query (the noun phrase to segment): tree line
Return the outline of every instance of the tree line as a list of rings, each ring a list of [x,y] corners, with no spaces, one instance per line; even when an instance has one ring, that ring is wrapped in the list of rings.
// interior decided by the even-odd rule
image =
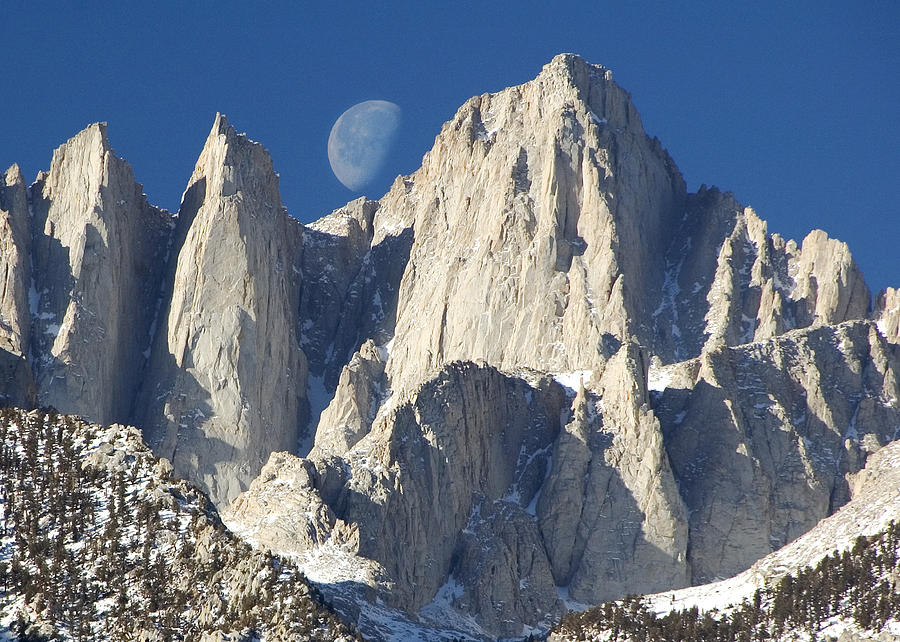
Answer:
[[[264,633],[275,639],[358,639],[357,634],[341,622],[316,589],[290,564],[253,549],[227,532],[213,506],[202,493],[185,482],[162,477],[152,468],[156,460],[144,446],[118,455],[115,465],[99,465],[86,457],[87,446],[98,441],[99,428],[57,413],[1,408],[0,415],[0,609],[17,609],[11,631],[21,640],[168,640],[196,639],[203,633],[218,631],[251,641]]]
[[[556,627],[557,632],[577,640],[588,639],[592,631],[607,631],[612,642],[752,642],[776,639],[790,631],[805,631],[816,641],[822,624],[834,616],[853,621],[862,629],[879,632],[889,619],[900,619],[900,567],[897,553],[900,542],[900,527],[892,521],[885,530],[871,537],[859,536],[851,549],[832,553],[813,567],[806,567],[793,574],[786,575],[772,586],[756,591],[753,597],[724,612],[701,612],[695,607],[659,615],[651,611],[640,596],[630,596],[620,602],[609,602],[581,613],[568,613]]]

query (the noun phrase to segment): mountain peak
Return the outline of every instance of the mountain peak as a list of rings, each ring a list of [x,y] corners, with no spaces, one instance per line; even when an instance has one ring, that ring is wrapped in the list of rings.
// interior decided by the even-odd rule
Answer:
[[[612,72],[608,69],[601,65],[588,62],[581,55],[574,53],[560,53],[553,57],[542,69],[542,73],[563,74],[573,78],[585,73],[592,73],[598,75],[608,75],[608,79],[612,79]]]
[[[284,543],[314,571],[363,622],[370,597],[445,627],[448,614],[492,637],[517,635],[554,617],[568,599],[586,603],[733,574],[808,529],[851,497],[853,478],[873,451],[896,438],[900,407],[900,294],[887,290],[874,303],[845,245],[814,231],[800,245],[769,233],[765,222],[727,193],[711,187],[690,195],[675,164],[658,141],[646,135],[630,95],[613,81],[610,70],[561,53],[530,82],[470,98],[444,127],[417,171],[398,179],[380,201],[357,200],[305,228],[285,213],[270,154],[216,113],[176,220],[149,207],[127,164],[110,152],[105,123],[92,124],[56,151],[51,170],[28,191],[13,168],[0,182],[0,255],[0,345],[2,395],[22,398],[36,388],[38,403],[97,419],[137,424],[175,472],[201,485],[220,507],[236,499],[233,526],[259,543]]]
[[[143,423],[159,451],[171,459],[176,471],[202,483],[216,502],[226,502],[238,494],[256,474],[272,449],[292,449],[303,420],[302,391],[306,385],[306,361],[296,337],[299,290],[295,268],[301,236],[299,224],[289,217],[282,206],[272,160],[263,146],[234,131],[224,115],[218,113],[182,200],[179,216],[180,233],[174,244],[174,281],[149,363],[151,385],[146,385]]]
[[[278,177],[274,170],[273,162],[267,150],[260,144],[237,132],[224,114],[217,113],[214,122],[188,185],[188,191],[195,184],[205,179],[205,194],[217,193],[224,197],[229,197],[246,190],[264,193],[264,198],[272,210],[281,210],[281,204],[278,192]],[[185,199],[190,196],[186,190]]]
[[[214,121],[211,133],[226,134],[229,129],[233,130],[229,123],[227,116],[221,112],[217,112]]]
[[[59,150],[83,147],[101,154],[108,152],[113,152],[108,137],[108,124],[105,122],[95,122],[86,127],[60,147]]]
[[[2,175],[3,179],[3,183],[0,187],[6,186],[7,187],[20,183],[24,183],[24,179],[22,175],[21,170],[18,164],[14,163]]]

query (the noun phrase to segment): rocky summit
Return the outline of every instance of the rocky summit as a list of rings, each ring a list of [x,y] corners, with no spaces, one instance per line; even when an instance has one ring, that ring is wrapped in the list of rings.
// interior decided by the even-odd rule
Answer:
[[[900,294],[892,288],[873,296],[846,245],[817,229],[799,243],[770,233],[760,216],[715,187],[691,193],[661,142],[647,135],[629,94],[615,83],[610,70],[563,53],[526,84],[469,99],[442,129],[417,172],[397,179],[379,202],[361,198],[305,226],[283,208],[270,155],[218,114],[175,215],[149,205],[128,164],[113,153],[104,124],[92,125],[56,150],[50,168],[28,187],[15,165],[0,177],[0,393],[8,406],[48,406],[95,423],[135,425],[158,457],[209,495],[233,533],[298,565],[361,634],[372,639],[513,638],[546,632],[565,612],[639,593],[660,593],[733,576],[810,531],[855,497],[862,470],[868,485],[885,468],[866,463],[900,434]]]

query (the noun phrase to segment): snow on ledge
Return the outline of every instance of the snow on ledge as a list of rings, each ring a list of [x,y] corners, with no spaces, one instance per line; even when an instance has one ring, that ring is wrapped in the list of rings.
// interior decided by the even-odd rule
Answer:
[[[578,370],[576,371],[561,373],[550,373],[554,380],[569,391],[574,395],[578,390],[581,384],[590,380],[593,370]]]

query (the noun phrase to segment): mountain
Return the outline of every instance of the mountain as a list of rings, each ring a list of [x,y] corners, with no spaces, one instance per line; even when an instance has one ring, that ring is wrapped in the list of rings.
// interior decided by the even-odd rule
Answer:
[[[4,639],[39,639],[194,640],[198,639],[351,640],[357,637],[337,617],[294,566],[252,549],[225,530],[213,505],[193,485],[171,477],[171,464],[152,455],[136,429],[115,424],[107,427],[86,424],[75,417],[6,408],[0,411],[0,566],[4,580],[0,606],[0,635]]]
[[[564,619],[549,636],[550,640],[584,639],[588,636],[614,640],[637,640],[647,635],[675,640],[738,639],[763,639],[792,640],[827,639],[849,642],[864,640],[893,640],[900,637],[900,594],[893,587],[900,572],[900,509],[896,496],[900,481],[900,442],[895,442],[876,452],[853,480],[852,499],[837,511],[789,544],[757,561],[747,570],[727,580],[644,597],[641,604],[607,604]],[[642,614],[638,618],[628,609],[637,609]]]
[[[691,193],[661,143],[646,134],[630,97],[604,68],[562,53],[527,84],[469,99],[443,128],[416,173],[398,178],[380,201],[359,199],[307,226],[295,222],[282,206],[269,153],[217,116],[176,215],[149,206],[127,163],[113,155],[103,124],[90,127],[56,150],[50,171],[28,188],[15,166],[0,181],[2,391],[12,406],[48,405],[94,422],[137,425],[154,452],[209,495],[231,532],[300,565],[341,613],[372,638],[516,637],[547,630],[567,608],[678,588],[735,575],[811,529],[851,500],[855,475],[900,431],[900,299],[894,288],[872,296],[846,245],[817,230],[798,243],[770,233],[757,214],[714,187]]]

